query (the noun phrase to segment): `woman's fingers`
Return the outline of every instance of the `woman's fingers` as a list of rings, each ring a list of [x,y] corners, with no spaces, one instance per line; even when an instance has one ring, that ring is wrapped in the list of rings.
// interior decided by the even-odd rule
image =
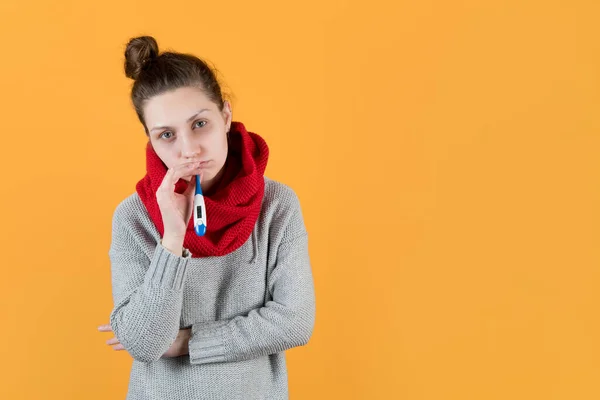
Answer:
[[[186,189],[183,194],[185,197],[191,196],[193,197],[192,193],[196,192],[195,191],[195,185],[196,181],[195,176],[192,176],[192,177],[189,182]]]
[[[118,339],[116,337],[114,337],[110,339],[106,342],[108,345],[118,344],[120,343]]]
[[[114,337],[110,339],[105,343],[113,348],[113,350],[119,351],[117,350],[124,350],[124,346],[122,345],[116,337]]]
[[[193,175],[184,193],[184,196],[194,197],[196,188],[196,177]],[[203,174],[203,172],[200,172],[196,175],[200,175],[200,182],[202,182]]]
[[[112,346],[113,349],[117,351],[120,350],[125,350],[125,349],[122,344],[117,344],[119,345]]]
[[[102,325],[98,326],[98,330],[103,332],[107,332],[112,331],[111,325],[109,324],[104,324],[106,325]]]
[[[191,176],[192,179],[196,179],[194,175],[200,174],[201,170],[199,162],[192,162],[177,169],[173,174],[172,180],[172,184],[175,185],[178,180],[184,177]]]
[[[182,177],[196,174],[200,172],[199,162],[187,162],[168,169],[166,174],[162,182],[157,191],[161,189],[170,192],[172,192],[175,185],[178,181]]]
[[[118,351],[121,350],[125,350],[124,346],[122,345],[116,337],[114,337],[106,341],[106,344],[111,346],[114,350]],[[104,324],[106,325],[102,325],[98,326],[98,330],[104,332],[112,332],[112,328],[110,324]]]

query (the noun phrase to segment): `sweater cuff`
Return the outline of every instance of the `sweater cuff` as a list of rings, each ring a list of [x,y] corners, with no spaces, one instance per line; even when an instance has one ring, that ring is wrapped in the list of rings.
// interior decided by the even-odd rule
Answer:
[[[225,336],[228,329],[227,325],[230,320],[218,320],[220,321],[201,322],[192,325],[191,337],[188,344],[190,360],[190,364],[202,364],[214,362],[221,362],[225,361],[225,355],[226,351],[225,342]]]
[[[184,256],[179,256],[173,253],[166,248],[159,242],[156,247],[148,270],[145,276],[145,284],[151,287],[159,287],[177,291],[182,290],[184,280],[186,275],[187,267],[190,255]]]

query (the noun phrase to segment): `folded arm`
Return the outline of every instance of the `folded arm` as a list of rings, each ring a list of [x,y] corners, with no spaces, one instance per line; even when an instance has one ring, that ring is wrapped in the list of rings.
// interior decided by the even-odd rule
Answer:
[[[193,323],[190,339],[188,345],[191,364],[200,364],[219,362],[239,361],[276,353],[298,346],[307,344],[312,334],[315,318],[315,296],[311,268],[308,251],[308,240],[299,209],[296,215],[299,228],[295,237],[286,236],[286,240],[278,246],[276,265],[268,278],[267,286],[272,299],[263,306],[252,310],[246,315],[240,315],[233,318],[208,322]]]
[[[114,307],[110,315],[110,324],[117,339],[134,359],[145,362],[158,360],[169,348],[178,336],[183,294],[183,286],[190,254],[186,250],[182,257],[171,252],[160,243],[158,243],[151,259],[144,253],[123,221],[113,217],[113,235],[109,255],[111,262],[111,273]]]

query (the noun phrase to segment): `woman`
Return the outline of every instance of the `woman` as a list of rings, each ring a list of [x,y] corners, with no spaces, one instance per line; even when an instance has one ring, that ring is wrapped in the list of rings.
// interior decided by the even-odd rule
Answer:
[[[134,80],[131,96],[134,107],[149,139],[146,148],[147,174],[136,184],[136,190],[116,207],[112,222],[112,239],[109,252],[114,307],[110,315],[110,324],[98,327],[102,331],[113,331],[115,337],[106,342],[116,350],[126,350],[133,358],[127,399],[288,399],[285,350],[306,344],[314,331],[315,297],[305,227],[298,198],[290,187],[264,176],[269,153],[267,143],[257,134],[247,131],[242,123],[233,121],[230,103],[224,100],[214,72],[203,61],[192,55],[169,52],[160,53],[155,38],[143,36],[130,40],[125,51],[125,74]],[[195,175],[200,175],[206,206],[207,233],[202,237],[195,234],[192,215]]]

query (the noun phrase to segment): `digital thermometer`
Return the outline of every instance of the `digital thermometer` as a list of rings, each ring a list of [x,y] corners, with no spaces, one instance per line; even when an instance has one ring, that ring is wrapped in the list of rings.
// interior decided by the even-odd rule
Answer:
[[[200,183],[200,175],[195,175],[196,183],[194,199],[194,209],[193,213],[194,219],[194,227],[195,231],[198,236],[202,236],[205,234],[207,225],[205,202]]]

